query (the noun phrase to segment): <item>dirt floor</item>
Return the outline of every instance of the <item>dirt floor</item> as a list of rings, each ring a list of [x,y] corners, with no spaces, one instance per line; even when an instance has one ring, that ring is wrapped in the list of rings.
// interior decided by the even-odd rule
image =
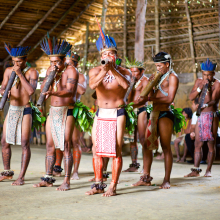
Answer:
[[[66,192],[59,192],[55,190],[62,182],[63,177],[58,177],[54,187],[44,188],[33,188],[32,185],[39,182],[40,178],[44,173],[45,148],[42,147],[32,146],[32,158],[26,176],[26,184],[23,186],[11,186],[11,181],[0,182],[0,219],[23,219],[90,219],[153,219],[200,219],[219,219],[220,209],[220,166],[215,164],[212,171],[213,177],[209,178],[202,177],[194,178],[184,178],[183,176],[190,172],[191,164],[180,164],[174,163],[171,179],[172,188],[168,190],[159,189],[159,185],[163,181],[164,171],[163,162],[154,160],[152,168],[153,185],[149,187],[140,187],[134,188],[130,185],[139,179],[140,173],[122,173],[120,177],[120,184],[118,185],[117,196],[108,198],[100,197],[102,195],[86,196],[85,192],[90,189],[91,183],[87,180],[93,176],[92,159],[92,154],[83,154],[79,171],[80,175],[80,180],[71,181],[71,190]],[[20,147],[14,146],[12,150],[12,168],[15,172],[14,180],[17,177],[20,170],[20,165],[21,151]],[[130,163],[130,157],[123,157],[123,169],[127,168]],[[3,171],[2,159],[0,159],[0,171]],[[203,175],[207,165],[201,165]],[[111,164],[111,160],[108,169],[110,172]],[[109,186],[110,180],[107,181]]]

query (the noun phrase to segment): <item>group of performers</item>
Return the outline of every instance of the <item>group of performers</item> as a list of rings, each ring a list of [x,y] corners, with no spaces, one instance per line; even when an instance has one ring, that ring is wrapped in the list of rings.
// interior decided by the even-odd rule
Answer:
[[[137,162],[137,141],[138,137],[143,149],[143,174],[133,186],[150,186],[153,179],[150,175],[153,158],[152,151],[158,148],[158,136],[164,153],[165,169],[165,176],[160,188],[165,189],[170,188],[170,178],[173,161],[171,149],[171,136],[174,130],[178,132],[181,128],[182,116],[170,106],[176,95],[179,84],[178,76],[172,68],[172,60],[170,55],[164,52],[160,52],[153,57],[157,72],[161,74],[159,80],[147,96],[142,95],[144,89],[156,80],[154,74],[148,79],[144,74],[145,67],[142,62],[126,62],[127,68],[122,67],[117,54],[117,46],[115,41],[111,36],[107,36],[100,27],[100,35],[96,43],[97,48],[100,53],[103,65],[94,68],[89,71],[89,85],[91,89],[95,90],[98,108],[95,114],[90,113],[88,108],[80,102],[80,97],[85,93],[87,84],[85,76],[78,71],[77,67],[80,57],[75,53],[71,51],[71,46],[68,42],[59,40],[55,38],[51,39],[49,35],[45,38],[41,45],[42,50],[49,56],[50,66],[47,71],[46,76],[41,86],[41,92],[47,82],[52,71],[57,71],[49,90],[42,94],[47,98],[51,97],[51,105],[46,122],[46,175],[33,187],[51,187],[56,180],[53,176],[60,176],[62,171],[61,164],[63,158],[65,174],[63,183],[56,189],[60,191],[70,190],[70,179],[78,179],[78,171],[81,155],[81,150],[79,142],[80,130],[91,131],[93,146],[93,166],[95,177],[91,181],[95,182],[85,194],[90,195],[101,193],[107,197],[116,195],[116,190],[122,168],[122,146],[125,140],[130,140],[132,162],[126,172],[135,172],[141,166]],[[30,144],[30,135],[33,124],[32,120],[37,112],[36,108],[29,100],[36,90],[38,79],[38,72],[33,68],[26,66],[29,47],[21,47],[13,48],[9,45],[5,44],[6,49],[12,58],[13,66],[6,69],[0,91],[3,95],[13,70],[17,73],[14,83],[8,95],[10,99],[10,106],[3,127],[3,133],[1,142],[4,170],[1,174],[0,181],[13,178],[14,172],[10,169],[11,150],[10,145],[22,145],[22,153],[21,170],[18,178],[11,185],[23,185],[26,171],[31,157]],[[199,166],[202,155],[201,149],[204,142],[207,141],[209,150],[208,157],[208,164],[205,176],[211,176],[211,169],[215,156],[215,144],[219,119],[217,114],[220,91],[219,81],[214,77],[216,65],[208,60],[201,65],[202,73],[202,79],[197,79],[189,97],[192,101],[201,96],[204,86],[208,83],[208,89],[204,98],[204,103],[201,107],[201,114],[198,119],[195,130],[195,145],[194,166],[191,173],[187,177],[199,176],[201,170]],[[112,179],[108,190],[104,192],[107,186],[104,182],[108,176],[106,172],[109,158],[113,158],[112,165]],[[154,103],[152,109],[146,109],[146,102]],[[71,178],[72,168],[74,164],[73,174]]]

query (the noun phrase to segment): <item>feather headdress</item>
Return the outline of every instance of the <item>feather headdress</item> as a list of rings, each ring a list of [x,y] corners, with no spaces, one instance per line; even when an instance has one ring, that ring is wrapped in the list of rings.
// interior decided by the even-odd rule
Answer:
[[[127,57],[125,57],[126,61],[126,67],[130,69],[131,68],[138,68],[145,69],[144,63],[143,62],[135,61],[137,60],[131,61],[129,61]]]
[[[31,48],[31,47],[28,46],[24,47],[20,46],[18,47],[12,48],[10,44],[6,45],[8,44],[4,43],[5,44],[5,48],[7,52],[8,52],[11,57],[25,57],[29,54],[28,53]]]
[[[115,41],[113,37],[105,35],[105,34],[100,25],[98,21],[97,19],[97,21],[100,31],[100,35],[97,41],[96,42],[96,46],[99,52],[101,53],[107,50],[112,50],[117,51],[117,46]]]
[[[199,65],[201,65],[201,70],[204,71],[214,71],[216,67],[217,64],[216,63],[212,63],[209,59],[208,57],[207,60]]]
[[[74,61],[79,62],[80,61],[80,57],[77,53],[70,50],[70,51],[67,52],[66,57],[67,58],[69,58],[73,60]]]
[[[41,45],[41,49],[49,56],[66,56],[66,53],[71,49],[72,45],[66,41],[64,39],[61,43],[61,39],[58,40],[56,37],[53,37],[53,39],[50,38],[49,33],[47,33],[47,37],[45,37],[43,41],[42,41],[40,45]]]

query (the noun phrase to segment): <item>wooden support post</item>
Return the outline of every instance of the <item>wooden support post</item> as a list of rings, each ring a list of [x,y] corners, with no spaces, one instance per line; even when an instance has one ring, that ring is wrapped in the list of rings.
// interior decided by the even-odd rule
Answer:
[[[144,43],[145,25],[146,22],[145,17],[147,4],[147,0],[137,0],[136,17],[135,37],[135,59],[139,61],[144,61]]]
[[[3,26],[13,14],[22,3],[24,0],[20,0],[10,12],[6,17],[1,23],[0,25],[0,29],[2,29]]]
[[[160,49],[160,38],[159,23],[159,12],[160,0],[155,0],[155,36],[156,42],[155,40],[156,48],[156,54],[159,53]]]
[[[195,54],[194,43],[194,39],[192,29],[192,24],[189,11],[188,4],[188,0],[185,0],[185,8],[187,17],[188,25],[189,38],[190,46],[191,57],[193,66],[194,82],[197,78],[197,72],[196,63]]]
[[[88,41],[89,33],[89,23],[88,21],[86,28],[85,45],[84,43],[84,55],[83,66],[82,73],[84,74],[85,73],[87,60],[88,55],[88,51],[89,39]]]
[[[218,9],[219,23],[219,49],[220,47],[220,0],[218,0]],[[220,54],[219,53],[219,55],[220,55]]]
[[[124,31],[123,36],[123,44],[124,50],[123,52],[124,58],[127,57],[127,0],[124,0],[124,26],[123,33]]]
[[[103,0],[102,15],[101,22],[101,26],[103,30],[104,32],[105,30],[105,21],[106,17],[107,7],[108,3],[107,0]]]

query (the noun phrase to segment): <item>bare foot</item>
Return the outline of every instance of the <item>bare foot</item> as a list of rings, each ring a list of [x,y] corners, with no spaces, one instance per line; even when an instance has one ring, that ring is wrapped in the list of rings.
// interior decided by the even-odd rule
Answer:
[[[210,171],[206,171],[205,175],[203,176],[206,177],[212,177],[212,176]]]
[[[101,189],[97,190],[96,187],[95,187],[89,191],[88,191],[84,194],[88,195],[92,195],[97,194],[104,193],[104,190],[99,190]]]
[[[80,179],[77,172],[73,173],[73,174],[71,178],[71,180],[79,180]]]
[[[176,163],[180,162],[180,158],[177,158]]]
[[[116,194],[116,184],[112,183],[111,183],[108,190],[102,195],[102,197],[106,197],[115,196]]]
[[[41,181],[40,183],[32,185],[34,186],[32,187],[36,187],[34,188],[39,187],[51,187],[54,185],[52,184],[51,184],[45,181]]]
[[[95,182],[96,181],[95,178],[94,176],[94,178],[87,180],[90,182]],[[107,181],[107,178],[103,178],[103,182]]]
[[[53,171],[53,176],[60,177],[61,176],[61,172],[57,172]]]
[[[137,183],[133,184],[130,185],[134,187],[139,186],[151,186],[151,182],[147,183],[141,180],[140,179]]]
[[[56,189],[58,191],[65,191],[70,190],[70,184],[69,184],[65,182],[63,182],[61,186]]]
[[[18,179],[11,184],[11,185],[15,186],[24,185],[24,178],[18,178]]]
[[[183,176],[186,177],[197,177],[201,175],[197,172],[195,171],[193,171],[187,175]]]
[[[166,181],[164,181],[159,188],[162,189],[170,189],[170,182]]]
[[[182,158],[178,161],[182,163],[186,162],[186,159],[182,157]]]
[[[0,176],[0,182],[6,179],[12,179],[14,177],[12,176]]]
[[[163,160],[164,158],[164,154],[162,152],[162,154],[155,157],[155,159],[159,160]]]
[[[131,167],[127,169],[121,172],[138,172],[138,168],[134,167]]]

